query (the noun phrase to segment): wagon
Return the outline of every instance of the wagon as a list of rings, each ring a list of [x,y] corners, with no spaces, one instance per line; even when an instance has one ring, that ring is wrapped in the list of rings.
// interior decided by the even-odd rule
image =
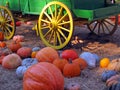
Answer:
[[[27,14],[39,16],[38,20],[35,26],[34,25],[34,30],[36,30],[37,35],[39,35],[41,40],[43,41],[46,46],[48,46],[52,47],[56,49],[61,49],[65,47],[70,41],[74,30],[74,23],[77,21],[83,24],[87,25],[88,29],[93,33],[97,35],[112,35],[115,31],[117,29],[118,23],[118,15],[120,12],[120,6],[117,2],[109,0],[0,0],[0,32],[1,30],[4,34],[5,39],[8,40],[12,38],[14,36],[16,28],[15,23],[14,15],[13,12],[20,12],[24,15]],[[111,19],[114,18],[114,20]]]

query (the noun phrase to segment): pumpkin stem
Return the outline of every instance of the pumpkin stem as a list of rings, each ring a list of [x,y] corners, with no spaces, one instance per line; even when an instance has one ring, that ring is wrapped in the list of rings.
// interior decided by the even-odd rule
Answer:
[[[69,63],[72,64],[72,60],[73,59],[69,58]]]

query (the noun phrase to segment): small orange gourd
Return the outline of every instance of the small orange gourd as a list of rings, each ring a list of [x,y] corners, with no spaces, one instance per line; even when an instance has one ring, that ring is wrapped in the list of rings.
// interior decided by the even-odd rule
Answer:
[[[107,68],[108,64],[109,66],[110,60],[109,58],[104,58],[100,60],[100,67],[103,68]]]

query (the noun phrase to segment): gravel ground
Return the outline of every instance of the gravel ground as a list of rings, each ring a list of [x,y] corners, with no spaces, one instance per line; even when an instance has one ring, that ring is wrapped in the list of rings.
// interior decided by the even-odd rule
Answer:
[[[75,30],[72,41],[73,39],[74,41],[74,37],[78,36],[78,39],[80,39],[84,41],[84,43],[79,43],[75,45],[70,45],[66,47],[69,48],[74,48],[79,54],[85,51],[89,51],[97,54],[101,57],[99,58],[107,57],[111,60],[115,58],[120,58],[120,28],[119,26],[117,30],[112,36],[104,37],[98,37],[94,35],[89,35],[89,32],[86,27],[75,27]],[[72,78],[65,78],[65,85],[69,84],[71,82],[76,82],[80,84],[81,88],[81,90],[104,90],[105,86],[105,83],[101,81],[101,73],[105,70],[98,67],[91,69],[86,68],[88,69],[83,70],[80,76]],[[22,90],[22,80],[17,79],[15,72],[15,70],[10,70],[4,69],[1,65],[0,67],[0,90]],[[39,46],[41,48],[45,47],[43,43],[41,41],[39,37],[40,36],[36,36],[36,32],[32,30],[31,29],[33,25],[31,25],[21,24],[23,25],[19,27],[18,26],[15,35],[20,34],[25,36],[25,42],[20,43],[24,46],[28,46],[30,47]],[[7,43],[8,44],[12,41],[10,40],[5,42]],[[82,52],[81,50],[82,47]]]

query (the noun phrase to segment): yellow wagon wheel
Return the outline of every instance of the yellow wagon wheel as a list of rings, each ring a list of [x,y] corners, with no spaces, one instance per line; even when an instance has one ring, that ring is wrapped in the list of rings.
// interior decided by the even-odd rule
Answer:
[[[99,36],[111,35],[116,31],[118,24],[118,16],[113,16],[109,17],[105,19],[101,19],[93,21],[92,21],[87,25],[89,30],[93,33]]]
[[[0,32],[1,30],[4,34],[4,38],[7,40],[11,39],[13,36],[15,32],[15,22],[13,16],[11,12],[7,7],[1,6],[0,7]]]
[[[72,36],[73,32],[73,20],[72,15],[70,11],[66,5],[62,3],[57,1],[53,1],[53,2],[48,3],[43,9],[41,13],[40,14],[38,25],[39,29],[40,36],[42,40],[45,44],[47,46],[53,47],[53,48],[57,49],[61,49],[66,46],[69,42]]]

